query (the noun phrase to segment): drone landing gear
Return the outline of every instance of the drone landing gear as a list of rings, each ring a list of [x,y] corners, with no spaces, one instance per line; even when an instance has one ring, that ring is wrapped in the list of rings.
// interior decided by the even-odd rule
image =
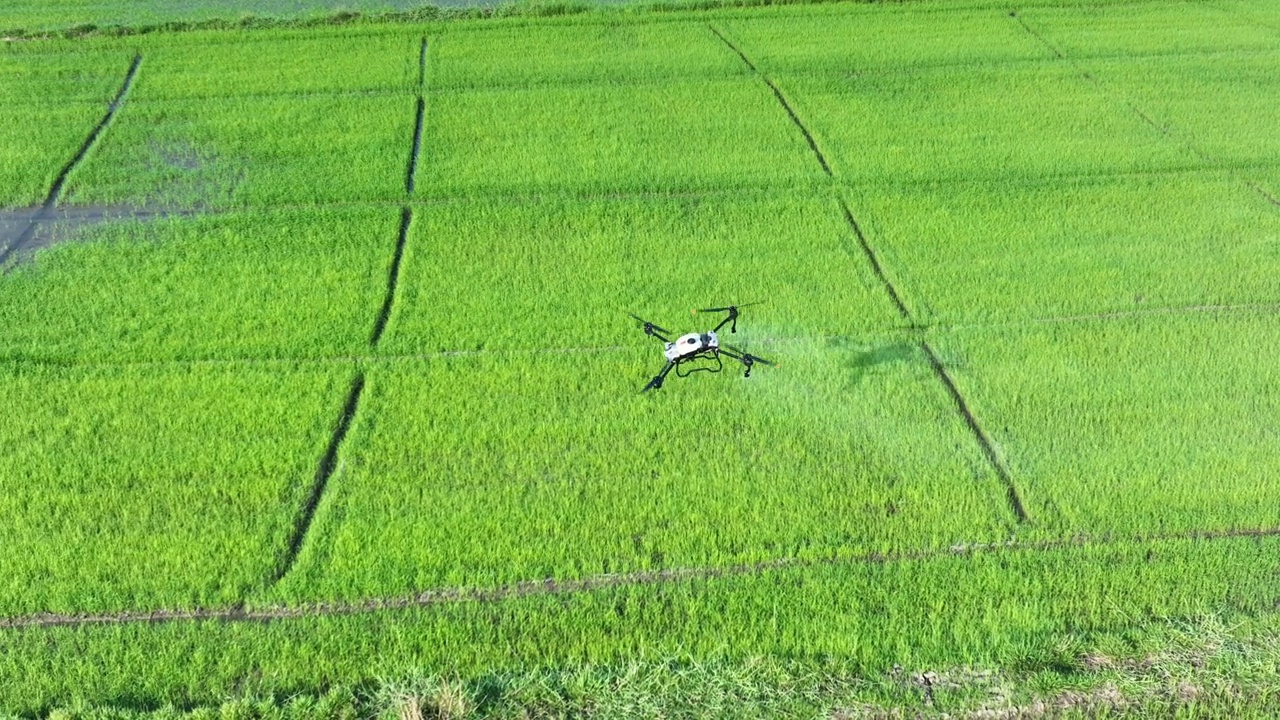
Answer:
[[[687,377],[696,372],[702,372],[719,373],[723,368],[723,364],[718,351],[713,350],[709,352],[701,353],[678,360],[675,362],[677,374],[680,378]],[[701,359],[707,359],[714,361],[714,365],[710,365],[699,367],[694,366],[694,362]],[[692,366],[685,370],[681,370],[686,366]]]

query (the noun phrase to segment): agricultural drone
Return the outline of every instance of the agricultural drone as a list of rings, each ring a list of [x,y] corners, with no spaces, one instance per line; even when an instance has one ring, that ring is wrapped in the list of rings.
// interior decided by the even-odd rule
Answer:
[[[777,367],[777,363],[747,352],[730,345],[721,345],[717,334],[725,325],[729,325],[731,333],[736,333],[736,322],[741,306],[730,305],[726,307],[693,310],[694,314],[701,312],[724,312],[728,315],[713,329],[703,333],[688,333],[671,341],[669,331],[653,323],[631,314],[641,324],[646,335],[652,336],[664,343],[665,366],[644,388],[642,392],[661,388],[669,372],[675,367],[678,377],[686,377],[694,372],[703,371],[717,373],[723,368],[722,356],[738,361],[745,367],[744,378],[750,376],[753,365],[760,363]],[[710,363],[699,367],[692,364],[704,359]]]

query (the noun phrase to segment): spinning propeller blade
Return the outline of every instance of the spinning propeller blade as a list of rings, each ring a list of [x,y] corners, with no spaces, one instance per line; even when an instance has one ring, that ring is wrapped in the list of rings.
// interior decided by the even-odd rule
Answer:
[[[647,321],[632,313],[627,314],[639,322],[643,326],[651,327],[653,329],[664,334],[671,334],[668,330],[651,322]]]
[[[750,358],[751,362],[756,363],[761,363],[775,367],[779,367],[779,363],[773,361],[751,353],[749,353],[731,345],[725,344],[724,347],[743,356],[743,358]]]
[[[740,309],[760,304],[761,304],[765,301],[754,301],[754,302],[723,307],[698,309],[693,312],[727,312],[736,309]]]

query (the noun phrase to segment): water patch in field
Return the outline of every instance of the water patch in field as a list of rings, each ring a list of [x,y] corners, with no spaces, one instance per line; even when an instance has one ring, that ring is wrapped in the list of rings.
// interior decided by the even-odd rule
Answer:
[[[82,237],[86,229],[108,223],[124,220],[145,221],[178,215],[191,215],[193,211],[158,208],[142,208],[130,206],[69,206],[50,208],[27,208],[12,210],[0,210],[0,257],[4,257],[3,267],[7,268],[29,261],[39,250]]]

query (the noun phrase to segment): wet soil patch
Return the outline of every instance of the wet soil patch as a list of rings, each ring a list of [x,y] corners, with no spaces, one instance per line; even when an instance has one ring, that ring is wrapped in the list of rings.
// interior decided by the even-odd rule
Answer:
[[[86,237],[86,230],[99,225],[124,221],[148,221],[167,217],[193,215],[197,211],[166,208],[144,208],[133,206],[54,206],[0,211],[0,268],[5,272],[30,260],[39,250],[66,242],[72,242]]]

